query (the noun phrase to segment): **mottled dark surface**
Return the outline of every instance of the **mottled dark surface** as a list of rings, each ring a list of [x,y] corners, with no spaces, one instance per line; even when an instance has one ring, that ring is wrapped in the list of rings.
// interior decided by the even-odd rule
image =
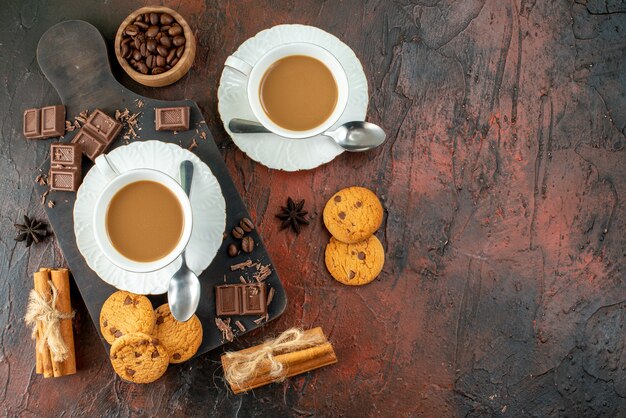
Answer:
[[[290,326],[322,326],[336,347],[339,364],[237,397],[225,390],[215,352],[170,369],[164,378],[149,386],[130,385],[116,378],[79,295],[75,293],[78,375],[47,381],[34,373],[33,343],[21,321],[33,271],[41,265],[62,265],[64,261],[53,240],[27,250],[13,242],[13,224],[25,211],[45,216],[32,186],[32,173],[47,156],[48,141],[25,141],[21,136],[21,115],[24,108],[56,103],[58,99],[38,68],[34,52],[39,37],[50,25],[65,19],[84,19],[99,27],[110,46],[118,23],[142,2],[36,2],[9,0],[0,16],[0,108],[1,112],[0,181],[0,411],[7,416],[69,415],[102,416],[152,415],[283,416],[623,416],[626,409],[626,280],[626,4],[622,1],[385,1],[262,1],[170,2],[197,31],[200,52],[190,73],[175,85],[160,89],[143,88],[113,68],[122,83],[141,94],[162,99],[193,99],[199,104],[238,187],[255,218],[287,291],[290,303],[283,317],[229,347],[247,347]],[[381,149],[364,155],[343,155],[318,170],[291,174],[268,170],[247,158],[233,145],[220,125],[215,97],[222,62],[240,43],[262,29],[281,23],[306,23],[324,28],[348,43],[362,60],[370,85],[370,119],[386,128],[390,139]],[[362,288],[347,288],[330,279],[323,264],[323,249],[328,237],[320,218],[324,201],[338,189],[353,184],[368,186],[381,195],[388,216],[378,234],[387,250],[387,262],[380,279]],[[273,215],[288,193],[306,200],[315,220],[299,237],[279,231]]]

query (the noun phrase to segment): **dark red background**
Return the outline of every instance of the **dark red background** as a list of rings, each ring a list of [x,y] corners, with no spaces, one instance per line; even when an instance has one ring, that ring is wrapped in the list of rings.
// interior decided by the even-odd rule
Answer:
[[[122,83],[143,95],[165,99],[190,98],[198,102],[283,279],[290,300],[286,313],[278,320],[227,348],[245,348],[292,326],[322,326],[336,348],[340,363],[239,397],[227,393],[218,362],[220,350],[171,369],[164,378],[148,386],[128,385],[115,376],[79,295],[75,293],[78,375],[47,381],[34,373],[33,344],[22,321],[32,274],[39,266],[58,266],[65,263],[53,239],[29,250],[13,242],[13,224],[26,212],[44,216],[31,182],[34,170],[47,156],[48,144],[21,138],[21,112],[26,108],[56,103],[58,98],[39,70],[34,53],[41,33],[59,20],[84,19],[99,27],[110,46],[118,24],[131,11],[148,3],[116,0],[43,2],[8,0],[0,17],[0,135],[0,215],[0,412],[8,416],[62,415],[280,416],[293,415],[346,416],[618,416],[626,410],[626,358],[624,326],[626,319],[626,206],[626,137],[626,6],[604,1],[371,1],[265,1],[165,2],[182,13],[197,32],[199,52],[191,73],[170,88],[153,89],[139,86],[113,66]],[[261,30],[282,23],[305,23],[330,31],[352,47],[362,62],[371,87],[368,119],[384,127],[390,139],[379,150],[359,155],[344,154],[326,166],[297,174],[269,170],[250,160],[235,147],[219,123],[216,94],[223,61],[246,39]],[[359,289],[342,286],[329,277],[322,259],[328,236],[321,220],[322,205],[337,189],[352,185],[368,186],[381,197],[387,214],[379,235],[386,249],[387,262],[379,280]],[[306,199],[314,221],[299,237],[279,230],[274,214],[288,196]]]

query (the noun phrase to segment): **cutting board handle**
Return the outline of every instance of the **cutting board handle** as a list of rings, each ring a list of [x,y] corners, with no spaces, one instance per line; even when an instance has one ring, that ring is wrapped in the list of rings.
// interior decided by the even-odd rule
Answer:
[[[112,109],[119,105],[120,92],[131,93],[117,82],[112,74],[105,41],[96,27],[86,22],[77,20],[72,20],[59,23],[47,30],[40,39],[37,49],[37,59],[42,71],[46,77],[53,85],[65,105],[71,104],[75,109],[67,109],[73,113],[77,113],[84,109],[91,109],[98,107]]]

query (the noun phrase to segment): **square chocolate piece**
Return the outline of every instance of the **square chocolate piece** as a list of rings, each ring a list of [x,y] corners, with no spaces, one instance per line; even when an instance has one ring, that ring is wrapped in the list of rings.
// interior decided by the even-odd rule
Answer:
[[[56,167],[51,167],[48,180],[49,182],[50,190],[57,191],[77,191],[81,181],[81,176],[80,169],[68,168],[58,166]]]
[[[28,109],[24,111],[23,122],[23,132],[24,136],[28,139],[37,139],[41,138],[41,126],[40,117],[41,113],[40,109],[33,108],[35,109]]]
[[[189,129],[189,107],[171,107],[169,108],[155,108],[155,127],[157,131],[185,131]]]
[[[224,285],[215,287],[216,309],[217,316],[226,316],[239,315],[241,311],[241,290],[238,285]]]
[[[50,166],[63,166],[80,167],[82,163],[80,145],[76,143],[52,143],[50,149]]]
[[[74,137],[71,142],[74,144],[79,144],[84,154],[93,161],[98,156],[105,150],[106,144],[102,142],[88,130],[83,127]]]
[[[258,284],[242,285],[242,306],[241,315],[257,315],[262,316],[267,313],[266,294],[266,287],[265,283],[256,283]]]
[[[61,105],[43,107],[41,110],[41,134],[43,138],[58,137],[65,134],[65,106]]]
[[[122,124],[99,109],[96,109],[88,118],[81,130],[75,135],[71,142],[81,144],[83,153],[93,161],[101,154],[105,152],[118,135],[122,128]]]
[[[85,124],[85,126],[99,137],[103,143],[110,144],[119,133],[122,128],[122,124],[120,122],[109,116],[99,109],[95,109],[88,118]]]

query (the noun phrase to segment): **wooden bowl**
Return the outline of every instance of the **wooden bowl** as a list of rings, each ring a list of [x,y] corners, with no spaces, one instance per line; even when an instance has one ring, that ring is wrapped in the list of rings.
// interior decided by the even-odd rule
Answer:
[[[195,58],[196,50],[196,39],[190,27],[183,17],[175,11],[169,8],[161,6],[150,6],[138,9],[133,12],[121,23],[116,34],[114,44],[115,50],[115,54],[119,63],[126,73],[136,81],[144,85],[152,87],[160,87],[169,85],[177,81],[187,73],[192,65]],[[151,13],[168,13],[181,25],[186,42],[183,54],[174,67],[160,74],[154,75],[141,73],[132,68],[125,58],[121,57],[120,50],[124,29],[136,19],[140,14]]]

